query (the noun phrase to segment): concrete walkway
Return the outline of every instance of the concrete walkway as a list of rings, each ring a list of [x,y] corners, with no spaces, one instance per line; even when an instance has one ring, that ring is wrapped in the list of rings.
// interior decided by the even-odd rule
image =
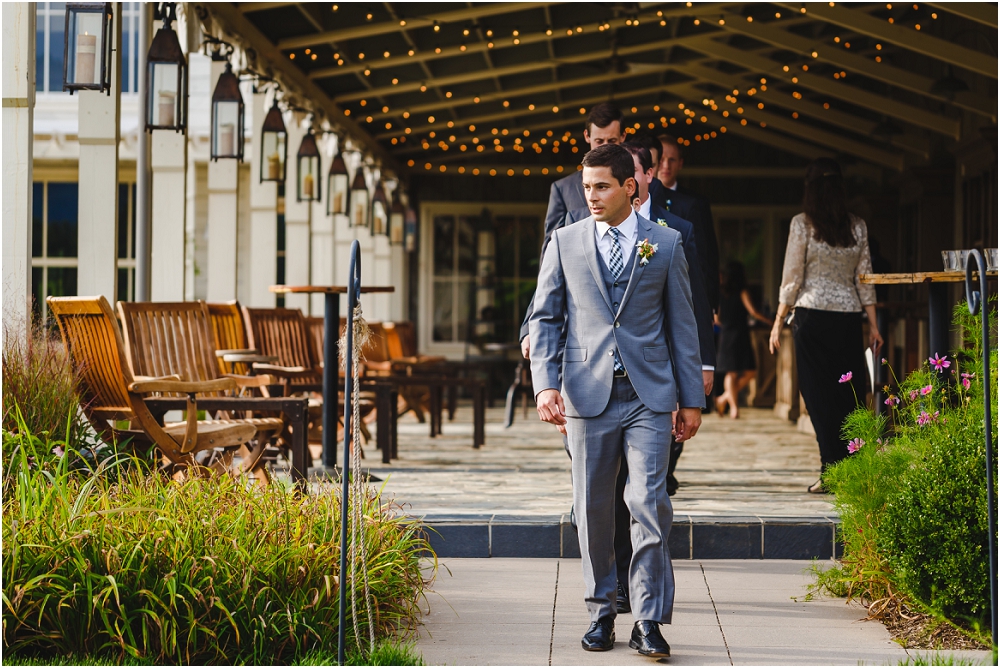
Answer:
[[[803,572],[808,565],[801,561],[711,560],[674,562],[677,586],[673,624],[662,627],[673,654],[662,662],[674,665],[895,665],[930,652],[905,650],[893,642],[881,623],[865,620],[862,609],[838,599],[802,600],[811,577]],[[579,559],[443,559],[433,593],[428,593],[429,612],[424,616],[417,647],[429,665],[652,665],[655,660],[640,656],[627,646],[633,620],[628,614],[618,617],[616,649],[602,653],[584,652],[579,642],[590,621],[583,600],[583,581]],[[947,652],[982,664],[991,657],[984,652]]]

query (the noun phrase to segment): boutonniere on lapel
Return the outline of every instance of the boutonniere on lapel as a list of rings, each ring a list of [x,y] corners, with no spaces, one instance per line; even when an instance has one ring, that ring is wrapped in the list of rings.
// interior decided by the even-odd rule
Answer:
[[[656,223],[660,226],[664,227],[668,227],[668,224],[665,219],[659,218],[661,219],[657,219]]]
[[[639,262],[640,266],[644,266],[649,263],[650,260],[658,249],[658,243],[651,244],[647,238],[636,244],[637,251],[639,256]]]

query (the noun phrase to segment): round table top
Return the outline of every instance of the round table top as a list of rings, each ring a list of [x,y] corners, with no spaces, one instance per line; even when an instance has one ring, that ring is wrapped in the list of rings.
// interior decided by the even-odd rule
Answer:
[[[309,285],[303,286],[273,285],[268,289],[272,292],[282,294],[295,293],[334,294],[345,294],[349,291],[347,286],[315,286]],[[395,291],[395,286],[363,286],[359,289],[362,294],[371,293],[391,293]]]

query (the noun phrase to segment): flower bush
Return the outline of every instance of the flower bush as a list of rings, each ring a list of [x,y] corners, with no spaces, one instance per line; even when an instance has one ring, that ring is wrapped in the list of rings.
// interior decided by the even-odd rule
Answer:
[[[966,314],[964,303],[955,312],[955,323],[965,336],[963,348],[953,355],[934,354],[922,367],[886,388],[888,415],[876,415],[861,406],[849,416],[842,429],[851,455],[825,472],[824,484],[835,494],[845,551],[840,567],[821,577],[821,586],[862,600],[872,616],[897,617],[911,610],[944,618],[976,635],[983,628],[988,634],[990,606],[988,562],[987,496],[985,470],[983,380],[997,386],[995,343],[990,378],[982,379],[982,344],[979,321]],[[995,395],[992,414],[994,435],[997,417]],[[996,309],[989,311],[995,337]]]

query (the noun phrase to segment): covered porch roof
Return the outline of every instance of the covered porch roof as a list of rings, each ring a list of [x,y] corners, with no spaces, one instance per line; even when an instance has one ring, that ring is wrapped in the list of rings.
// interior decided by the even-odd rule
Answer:
[[[471,174],[552,174],[577,168],[584,148],[576,142],[586,110],[609,98],[621,104],[633,129],[672,133],[688,144],[735,136],[789,155],[793,164],[822,155],[835,155],[898,172],[929,163],[934,155],[997,125],[997,6],[991,3],[515,3],[259,3],[207,3],[195,6],[204,26],[242,43],[250,66],[278,77],[287,90],[373,154],[388,170],[404,175],[410,170]]]

